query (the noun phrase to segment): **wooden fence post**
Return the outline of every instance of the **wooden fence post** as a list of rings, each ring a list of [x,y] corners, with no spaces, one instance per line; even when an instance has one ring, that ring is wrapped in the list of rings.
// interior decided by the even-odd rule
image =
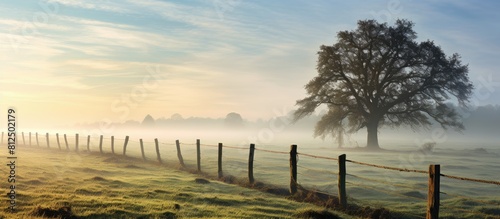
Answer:
[[[87,138],[87,151],[90,152],[90,137],[92,136],[88,135]]]
[[[440,196],[440,165],[430,165],[429,167],[428,196],[427,211],[426,218],[429,219],[438,219],[439,212]]]
[[[32,146],[31,141],[31,132],[29,132],[29,146]]]
[[[100,135],[99,145],[99,149],[101,154],[103,153],[102,147],[103,141],[103,135]]]
[[[200,139],[197,139],[196,141],[197,157],[197,168],[198,172],[201,172],[201,156],[200,143]]]
[[[249,183],[252,184],[254,183],[253,169],[254,153],[255,148],[255,144],[250,144],[249,158],[248,165],[248,171]]]
[[[115,154],[114,149],[114,136],[111,136],[111,148],[112,154]]]
[[[58,133],[56,133],[56,140],[59,150],[61,150],[60,142]]]
[[[25,143],[25,137],[24,132],[22,132],[23,146],[27,145]]]
[[[75,150],[78,154],[79,150],[79,135],[77,132],[75,135]]]
[[[38,134],[36,131],[35,135],[36,133],[36,141],[38,148],[40,146],[39,143]]]
[[[176,140],[177,155],[181,166],[183,167],[185,166],[181,152],[180,145],[180,144],[179,140]]]
[[[220,143],[218,145],[218,178],[222,178],[223,177],[222,164],[222,153],[223,145],[224,144]]]
[[[49,133],[46,133],[46,136],[47,148],[50,148]]]
[[[123,150],[123,155],[126,156],[126,150],[129,139],[129,136],[126,136],[125,139]]]
[[[290,192],[292,195],[296,193],[297,191],[297,145],[291,145],[290,154]]]
[[[66,134],[64,134],[64,138],[67,151],[68,149],[69,151],[69,147]]]
[[[159,145],[158,139],[156,138],[154,139],[155,143],[156,150],[158,162],[161,164],[162,162],[160,154]]]
[[[144,151],[143,141],[144,140],[140,139],[140,147],[143,160],[145,161],[146,159]]]
[[[343,208],[346,208],[347,206],[346,185],[346,156],[347,155],[343,154],[338,157],[339,172],[338,175],[338,186],[339,202]]]

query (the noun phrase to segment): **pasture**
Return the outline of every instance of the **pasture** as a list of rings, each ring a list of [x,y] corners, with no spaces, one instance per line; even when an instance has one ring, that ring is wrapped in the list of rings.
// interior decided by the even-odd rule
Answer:
[[[263,192],[211,180],[206,184],[195,183],[195,179],[199,176],[172,168],[135,158],[91,153],[78,153],[42,148],[20,146],[17,151],[18,156],[16,190],[17,211],[13,213],[4,208],[0,213],[0,218],[43,218],[42,215],[49,216],[67,216],[67,218],[291,218],[295,218],[307,212],[321,212],[325,209],[309,204],[296,202]],[[6,168],[1,168],[0,173],[4,176],[8,175]],[[6,196],[1,196],[0,201],[4,203],[8,203]],[[344,218],[355,218],[339,213],[334,213]]]
[[[407,169],[426,170],[430,164],[441,164],[441,174],[498,181],[500,150],[475,148],[469,149],[458,149],[439,147],[427,152],[402,146],[400,150],[389,150],[377,152],[365,152],[353,149],[336,149],[315,144],[299,144],[298,169],[297,182],[305,188],[336,196],[338,166],[336,161],[305,156],[300,154],[319,155],[326,157],[335,158],[342,154],[346,154],[348,159],[356,161]],[[425,218],[425,211],[427,202],[428,178],[427,174],[402,172],[365,166],[354,163],[347,163],[347,189],[348,203],[375,208],[386,208],[404,218]],[[440,216],[444,218],[500,218],[500,186],[446,178],[441,178],[441,203]],[[289,168],[289,145],[284,144],[256,145],[254,161],[254,176],[257,181],[288,189],[290,181]],[[230,175],[244,181],[248,176],[248,146],[237,137],[226,138],[222,159],[224,176]],[[218,169],[217,148],[218,141],[203,135],[207,140],[201,139],[201,170],[206,176],[216,177]],[[162,163],[172,166],[179,165],[174,135],[163,135],[158,139]],[[186,140],[180,139],[181,152],[187,169],[196,170],[196,139]],[[153,135],[144,137],[143,142],[146,160],[157,163],[157,157]],[[141,152],[139,142],[140,135],[131,136],[127,148],[127,156],[141,160]],[[114,138],[114,149],[116,154],[122,154],[124,136]],[[88,147],[94,154],[99,152],[99,137],[93,136]],[[108,135],[102,142],[103,153],[107,156],[111,153],[111,141]],[[84,135],[80,140],[80,150],[86,150],[86,139]],[[39,147],[46,147],[43,135],[39,135]],[[75,140],[74,136],[68,135],[68,141],[73,149]],[[52,134],[49,142],[56,142]],[[50,147],[54,149],[57,145],[51,144]],[[281,152],[272,153],[267,151]]]

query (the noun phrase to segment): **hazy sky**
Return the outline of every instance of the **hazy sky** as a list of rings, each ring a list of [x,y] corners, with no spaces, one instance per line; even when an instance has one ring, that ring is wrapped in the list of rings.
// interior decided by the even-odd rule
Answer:
[[[470,76],[478,89],[473,101],[476,105],[500,104],[500,76],[498,71],[500,59],[500,1],[367,1],[299,0],[275,1],[207,0],[171,1],[149,0],[136,1],[122,0],[22,0],[24,1],[0,1],[0,88],[1,107],[4,111],[10,106],[17,108],[20,125],[44,127],[55,124],[73,124],[79,122],[141,120],[148,113],[157,118],[179,113],[186,117],[223,117],[230,112],[239,112],[245,119],[269,118],[280,114],[294,105],[296,100],[305,97],[303,86],[315,76],[316,53],[322,44],[334,44],[337,31],[354,29],[359,19],[375,19],[392,23],[398,18],[414,20],[419,42],[429,38],[442,47],[446,54],[459,53],[470,68]]]

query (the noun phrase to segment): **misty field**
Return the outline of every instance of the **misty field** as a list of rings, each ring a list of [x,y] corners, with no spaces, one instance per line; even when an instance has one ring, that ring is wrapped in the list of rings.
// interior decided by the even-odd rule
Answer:
[[[306,188],[337,195],[337,180],[338,166],[336,161],[309,157],[300,153],[336,158],[339,154],[347,154],[347,159],[363,162],[394,167],[427,171],[430,164],[441,164],[441,174],[489,180],[499,180],[498,170],[500,169],[499,154],[480,150],[436,150],[432,153],[414,152],[381,152],[371,153],[348,150],[341,151],[325,148],[302,148],[298,149],[299,153],[298,164],[298,183]],[[427,204],[428,174],[403,172],[370,167],[347,162],[347,188],[348,202],[375,208],[387,208],[394,212],[399,212],[407,218],[424,218]],[[440,216],[444,218],[500,218],[500,186],[496,185],[465,181],[441,177],[441,201]],[[281,186],[287,188],[289,184],[289,155],[283,154],[268,153],[257,150],[255,155],[254,172],[256,180]],[[224,148],[223,164],[225,173],[241,178],[247,178],[247,163],[248,151],[236,149]],[[217,173],[217,148],[207,148],[201,152],[207,157],[202,163],[205,171]],[[194,151],[185,145],[187,163],[195,163]],[[264,149],[287,152],[290,147],[275,147],[264,147]]]
[[[277,196],[216,181],[211,181],[207,184],[201,184],[195,183],[195,178],[199,176],[138,159],[107,155],[100,156],[94,153],[77,153],[32,147],[30,148],[18,148],[17,201],[17,208],[18,212],[13,214],[5,209],[0,212],[0,218],[41,218],[42,213],[49,217],[51,214],[60,216],[67,212],[67,207],[71,207],[71,211],[75,218],[286,218],[295,217],[309,211],[323,211],[324,209],[308,204],[291,201]],[[7,196],[1,196],[1,201],[7,204]],[[6,168],[1,168],[1,175],[7,175]],[[339,213],[335,213],[344,218],[353,218]]]
[[[476,148],[466,149],[456,149],[439,147],[427,152],[402,146],[400,151],[367,152],[351,149],[340,150],[329,147],[322,147],[315,144],[298,144],[298,183],[305,188],[319,191],[337,196],[337,176],[338,168],[337,161],[311,157],[306,155],[319,155],[325,157],[336,158],[341,154],[346,154],[348,160],[407,169],[413,169],[427,171],[430,164],[441,164],[441,174],[498,181],[500,150]],[[348,202],[373,208],[385,208],[403,218],[425,218],[427,200],[428,174],[404,172],[371,167],[347,162],[347,190]],[[441,200],[440,217],[445,218],[500,218],[500,186],[441,177]],[[287,189],[290,181],[289,172],[289,145],[283,144],[256,146],[254,166],[255,180]],[[248,176],[248,146],[237,138],[227,138],[223,150],[223,172],[225,176],[230,175],[244,181]],[[213,177],[217,176],[217,141],[202,137],[201,142],[201,169],[203,173]],[[158,173],[142,173],[134,180],[143,181],[129,187],[129,191],[135,191],[131,188],[142,188],[147,187],[153,190],[168,186],[158,178],[171,171],[178,175],[182,172],[160,168],[153,168]],[[178,162],[175,140],[177,135],[159,137],[160,154],[164,164],[175,166]],[[182,155],[188,169],[196,169],[196,139],[180,140]],[[157,160],[153,135],[144,135],[143,143],[146,159],[153,163]],[[138,136],[131,136],[127,148],[127,155],[136,158],[136,163],[142,159]],[[112,170],[102,169],[107,167],[100,165],[95,170],[116,172],[108,180],[106,174],[102,174],[106,181],[114,182],[131,171],[139,171],[139,169],[116,168]],[[178,186],[196,188],[192,181],[195,175],[190,176],[177,176],[179,180],[187,183],[174,183]],[[124,136],[114,138],[114,149],[117,154],[123,153]],[[111,153],[111,141],[109,136],[104,136],[102,147],[105,154]],[[89,143],[90,151],[99,152],[99,138],[94,136]],[[173,193],[165,197],[170,206],[180,199]],[[86,136],[79,138],[79,149],[86,152]],[[50,147],[54,149],[58,147],[53,134],[50,134]],[[75,136],[68,135],[69,148],[74,149]],[[43,135],[39,135],[39,147],[47,147]],[[84,182],[92,182],[92,178],[100,175],[91,174],[84,177]],[[184,217],[197,217],[189,212],[177,213]],[[291,208],[282,212],[290,216],[296,211]],[[229,191],[226,195],[243,194],[235,190]],[[150,215],[161,214],[158,206]],[[65,155],[68,159],[72,160],[77,155]],[[260,204],[249,202],[247,207]],[[32,147],[36,147],[36,143],[32,139]],[[65,181],[59,181],[60,185],[65,185]],[[82,216],[91,214],[81,212]],[[235,216],[233,211],[227,215]],[[146,194],[150,190],[141,190]],[[251,211],[245,211],[244,217]],[[63,140],[60,145],[65,148]],[[144,176],[151,180],[143,180]],[[119,163],[123,167],[126,163]],[[152,194],[154,198],[159,194]],[[85,155],[85,159],[91,159]]]

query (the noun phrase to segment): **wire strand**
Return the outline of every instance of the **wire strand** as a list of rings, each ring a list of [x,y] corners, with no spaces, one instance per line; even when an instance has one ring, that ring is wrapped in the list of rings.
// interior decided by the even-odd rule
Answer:
[[[256,148],[254,149],[257,150],[271,153],[282,154],[287,154],[288,156],[289,152],[287,152],[277,151],[264,149]]]
[[[333,160],[337,161],[339,159],[337,158],[328,157],[322,156],[314,155],[302,153],[296,153],[298,154],[309,157],[322,159]]]
[[[405,172],[409,172],[424,173],[428,174],[428,171],[416,170],[409,169],[405,169],[393,167],[386,166],[380,165],[371,164],[357,161],[350,160],[346,159],[347,162],[349,162],[362,165],[370,166],[378,168],[393,170],[395,170]]]
[[[486,180],[470,178],[464,177],[454,176],[442,174],[439,175],[448,178],[460,180],[467,181],[483,183],[491,184],[500,185],[500,181]]]

